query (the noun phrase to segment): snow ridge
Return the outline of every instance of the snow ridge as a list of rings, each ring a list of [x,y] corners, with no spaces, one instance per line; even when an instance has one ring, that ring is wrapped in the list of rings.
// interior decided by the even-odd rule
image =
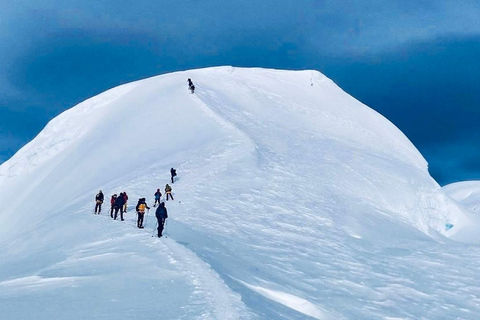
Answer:
[[[385,118],[342,91],[334,83],[316,71],[291,71],[219,67],[166,74],[115,88],[83,102],[51,121],[45,130],[0,168],[0,203],[12,203],[0,209],[0,313],[7,318],[137,319],[159,317],[166,319],[316,319],[454,318],[473,319],[480,310],[476,263],[480,257],[478,248],[453,242],[447,238],[477,242],[467,225],[477,225],[466,208],[448,196],[428,174],[426,161],[406,137]],[[169,213],[166,239],[151,238],[156,221],[152,212],[147,214],[144,231],[135,228],[136,217],[133,208],[138,198],[145,197],[151,206],[154,190],[165,187],[171,166],[177,168],[178,179],[173,186],[175,201],[166,202]],[[107,202],[111,194],[127,190],[130,200],[125,222],[110,221]],[[107,197],[101,216],[91,214],[97,189],[102,189]],[[186,78],[193,79],[197,92],[189,94]]]

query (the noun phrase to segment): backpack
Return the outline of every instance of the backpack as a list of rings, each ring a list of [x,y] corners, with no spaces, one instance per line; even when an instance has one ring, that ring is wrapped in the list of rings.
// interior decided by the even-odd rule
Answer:
[[[138,207],[138,211],[141,213],[144,213],[145,211],[146,206],[145,203],[141,203]]]

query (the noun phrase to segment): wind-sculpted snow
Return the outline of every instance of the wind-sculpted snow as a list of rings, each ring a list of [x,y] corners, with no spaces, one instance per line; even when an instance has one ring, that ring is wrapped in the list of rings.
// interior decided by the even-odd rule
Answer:
[[[458,240],[466,242],[479,242],[480,217],[478,215],[478,211],[480,203],[480,181],[465,181],[461,182],[453,183],[443,187],[444,192],[463,205],[470,210],[470,214],[466,220],[462,222],[462,231],[454,237]]]
[[[454,183],[443,187],[444,191],[453,198],[463,204],[468,208],[473,211],[477,211],[480,203],[480,181],[466,181],[464,182]]]
[[[471,212],[446,194],[428,174],[426,162],[406,137],[386,119],[348,95],[316,71],[287,71],[220,67],[169,74],[121,86],[90,99],[58,116],[30,143],[0,167],[0,203],[9,203],[0,209],[0,314],[7,319],[43,319],[60,318],[83,319],[352,319],[434,319],[447,318],[476,319],[480,311],[480,284],[476,276],[480,253],[476,245],[453,242],[450,238],[472,243],[480,242],[471,229],[478,224]],[[175,201],[168,201],[167,238],[151,238],[155,222],[154,213],[147,214],[145,230],[136,229],[133,207],[140,196],[152,204],[154,191],[168,183],[170,167],[177,167],[178,179],[173,185]],[[107,212],[110,195],[127,190],[130,200],[125,222],[111,221]],[[107,194],[102,216],[92,215],[94,197],[100,188]],[[195,94],[188,93],[186,80],[190,77],[195,82]]]

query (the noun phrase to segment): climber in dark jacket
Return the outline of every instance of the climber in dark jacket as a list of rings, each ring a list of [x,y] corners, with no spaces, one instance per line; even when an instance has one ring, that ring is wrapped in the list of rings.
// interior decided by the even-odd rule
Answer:
[[[98,194],[97,194],[95,198],[96,202],[95,209],[95,214],[97,214],[97,208],[98,210],[98,214],[102,213],[101,212],[101,207],[103,203],[104,199],[104,196],[101,190],[100,190]]]
[[[128,196],[126,192],[124,190],[123,195],[124,199],[124,203],[123,212],[125,213],[127,212],[127,208]]]
[[[162,233],[164,229],[164,226],[166,218],[168,218],[167,210],[164,202],[161,202],[159,206],[156,210],[156,216],[158,224],[158,237],[162,237]]]
[[[137,227],[140,228],[144,228],[143,225],[144,216],[145,212],[145,209],[150,209],[146,203],[146,202],[145,198],[140,198],[136,206],[136,211],[138,215],[137,223]]]
[[[191,79],[189,77],[187,81],[188,81],[189,90],[190,90],[193,95],[195,88],[195,87]]]
[[[119,193],[121,194],[116,198],[115,203],[115,209],[114,220],[116,220],[118,212],[120,211],[121,222],[122,221],[124,221],[123,214],[123,207],[125,203],[124,195],[123,193]]]
[[[170,170],[171,176],[171,181],[173,185],[174,182],[174,177],[177,175],[176,170],[177,169],[171,168]]]
[[[162,195],[159,188],[158,190],[157,188],[157,190],[154,195],[155,199],[155,202],[153,207],[156,207],[157,203],[159,204],[160,203],[160,199]]]
[[[112,196],[110,201],[111,205],[111,209],[110,212],[111,218],[113,218],[113,214],[115,207],[115,202],[117,198],[117,195],[115,194],[113,195]]]

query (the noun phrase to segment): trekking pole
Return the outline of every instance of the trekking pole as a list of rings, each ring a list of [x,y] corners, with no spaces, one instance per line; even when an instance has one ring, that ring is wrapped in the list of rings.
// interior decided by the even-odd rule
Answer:
[[[168,235],[167,228],[168,220],[169,219],[165,218],[165,222],[164,229],[165,237],[166,239]]]
[[[153,229],[151,237],[154,237],[154,233],[157,228],[158,220],[157,222],[154,229]]]

